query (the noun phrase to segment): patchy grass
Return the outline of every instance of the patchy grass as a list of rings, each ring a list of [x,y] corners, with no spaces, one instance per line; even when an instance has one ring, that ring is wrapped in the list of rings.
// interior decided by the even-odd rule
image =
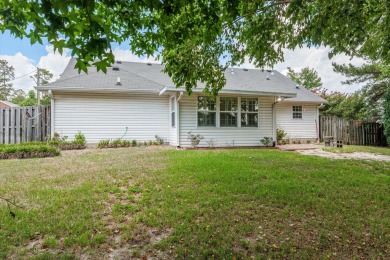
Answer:
[[[386,258],[390,252],[390,198],[390,164],[383,162],[334,160],[273,150],[244,150],[178,151],[160,147],[143,147],[128,149],[87,150],[82,153],[64,153],[63,157],[39,159],[0,161],[0,196],[14,199],[23,209],[11,208],[17,217],[11,218],[6,204],[0,204],[0,257],[36,257],[40,259],[59,258],[71,259],[89,256],[93,258],[138,258],[149,257],[162,258],[293,258],[302,259],[325,258]]]
[[[377,154],[386,155],[390,156],[390,148],[388,147],[383,147],[363,146],[358,146],[348,145],[344,145],[343,148],[338,148],[334,147],[330,148],[324,148],[322,149],[329,152],[338,153],[348,153],[361,152],[365,152]]]

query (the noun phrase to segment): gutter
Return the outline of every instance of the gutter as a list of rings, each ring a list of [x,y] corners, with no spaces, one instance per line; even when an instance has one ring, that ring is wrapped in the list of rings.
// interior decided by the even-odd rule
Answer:
[[[218,93],[223,94],[232,94],[251,95],[272,96],[282,96],[286,98],[293,98],[297,96],[297,94],[293,92],[282,92],[284,93],[276,92],[272,92],[254,91],[246,90],[248,91],[236,90],[229,90],[223,89]],[[184,90],[183,88],[179,88],[168,86],[162,89],[159,94],[161,95],[166,93],[167,92],[183,92]],[[204,90],[198,89],[193,89],[194,94],[195,93],[202,93],[203,91]]]

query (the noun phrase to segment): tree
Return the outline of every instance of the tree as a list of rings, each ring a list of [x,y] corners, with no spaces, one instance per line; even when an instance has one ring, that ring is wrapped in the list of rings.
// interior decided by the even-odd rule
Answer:
[[[303,68],[300,72],[296,72],[288,66],[288,71],[287,76],[301,86],[302,86],[309,90],[319,90],[322,86],[321,78],[319,77],[317,72],[313,69],[311,69],[308,67]]]
[[[390,80],[390,73],[385,71],[385,65],[374,62],[369,62],[359,67],[351,64],[341,64],[332,63],[334,71],[340,73],[348,78],[347,80],[342,82],[344,84],[350,85],[358,83],[364,83],[363,90],[365,94],[368,98],[371,104],[375,104],[381,99],[382,99],[388,87]]]
[[[68,0],[38,0],[0,1],[0,31],[8,30],[17,37],[28,37],[32,43],[41,42],[44,37],[60,52],[65,48],[69,48],[77,59],[76,67],[86,72],[88,66],[95,65],[98,70],[106,71],[107,67],[115,61],[111,46],[112,42],[122,43],[129,41],[131,50],[138,55],[150,56],[155,55],[160,58],[165,67],[164,71],[171,77],[176,86],[185,86],[189,93],[199,81],[206,83],[206,90],[215,94],[224,86],[225,80],[223,73],[227,67],[242,63],[247,56],[258,68],[270,67],[283,59],[283,48],[292,49],[303,46],[329,46],[333,49],[330,54],[343,53],[354,55],[359,51],[364,51],[371,60],[381,60],[386,64],[390,64],[390,7],[387,0],[271,0],[257,1],[243,0],[239,1],[225,0],[171,0],[167,1],[87,0],[80,1]],[[220,57],[226,57],[226,63],[220,64]]]
[[[35,73],[34,74],[32,78],[33,78],[36,83],[38,82],[38,71],[39,69],[39,73],[40,85],[41,85],[49,83],[52,78],[53,78],[53,74],[49,71],[45,69],[41,68],[37,68],[37,72]]]
[[[335,116],[349,119],[358,120],[371,121],[372,119],[377,117],[380,112],[374,108],[368,105],[365,97],[361,91],[357,91],[351,94],[336,92],[327,93],[327,90],[323,90],[320,94],[322,98],[326,99],[329,103],[324,105],[324,106],[321,110],[321,115],[328,116]]]
[[[23,90],[19,89],[20,90],[14,90],[11,97],[11,101],[12,103],[20,105],[20,103],[22,103],[26,98],[26,94]]]
[[[389,87],[386,92],[384,98],[385,99],[384,106],[384,131],[385,135],[387,138],[387,143],[390,144],[390,84]]]
[[[13,89],[13,84],[9,82],[15,78],[14,69],[12,66],[9,66],[7,61],[5,60],[0,60],[0,100],[8,100],[10,97],[12,93]]]
[[[37,104],[37,99],[36,94],[34,90],[30,90],[27,95],[26,99],[22,102],[18,104],[21,106],[33,106]]]

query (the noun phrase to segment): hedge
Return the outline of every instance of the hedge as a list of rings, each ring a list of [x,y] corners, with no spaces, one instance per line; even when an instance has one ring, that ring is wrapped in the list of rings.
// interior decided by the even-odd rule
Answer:
[[[32,142],[34,143],[26,143],[7,145],[3,145],[5,144],[0,145],[0,159],[16,159],[35,158],[52,157],[60,155],[60,149],[56,148],[43,143]]]

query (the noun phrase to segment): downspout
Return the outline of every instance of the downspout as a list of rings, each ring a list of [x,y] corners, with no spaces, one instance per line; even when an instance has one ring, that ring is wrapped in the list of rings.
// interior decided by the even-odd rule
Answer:
[[[50,105],[51,113],[51,127],[50,125],[51,129],[51,133],[50,134],[52,138],[54,135],[54,127],[55,123],[54,125],[55,111],[54,107],[55,105],[54,96],[51,90],[48,91],[48,96],[50,97],[51,101],[51,107]]]
[[[181,99],[182,98],[184,93],[182,92],[180,92],[178,99],[177,97],[176,108],[176,119],[177,135],[177,147],[180,148],[180,117],[179,115],[180,111],[180,107],[179,103]]]

